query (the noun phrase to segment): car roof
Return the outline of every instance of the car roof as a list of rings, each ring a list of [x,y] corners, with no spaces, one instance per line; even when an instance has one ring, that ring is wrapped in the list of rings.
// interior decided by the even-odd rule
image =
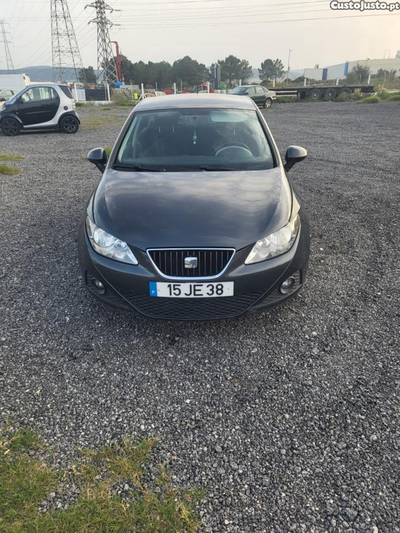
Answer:
[[[251,99],[247,99],[240,96],[228,95],[224,94],[192,93],[193,94],[170,95],[145,99],[137,105],[135,109],[142,111],[148,110],[161,109],[196,108],[216,108],[254,110],[255,105]]]
[[[58,87],[63,84],[54,83],[50,82],[37,82],[28,85],[23,89],[28,89],[40,87]],[[65,83],[64,85],[66,85]]]

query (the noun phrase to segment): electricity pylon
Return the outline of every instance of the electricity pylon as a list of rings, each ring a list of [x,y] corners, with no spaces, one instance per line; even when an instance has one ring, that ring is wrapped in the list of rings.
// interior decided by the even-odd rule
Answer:
[[[1,19],[0,24],[2,38],[3,40],[1,41],[4,45],[7,70],[10,72],[14,71],[14,67],[11,54],[9,47],[9,42],[7,38],[7,33],[5,27],[6,22],[2,20]]]
[[[70,14],[67,0],[51,0],[51,25],[53,81],[75,81],[71,78],[79,79],[84,73],[82,60]]]
[[[96,18],[90,22],[97,24],[97,41],[98,69],[100,73],[99,77],[102,77],[104,85],[113,86],[118,80],[117,69],[110,38],[109,29],[113,24],[107,17],[107,11],[111,12],[114,10],[103,0],[95,0],[94,2],[85,7],[93,7],[96,11]]]

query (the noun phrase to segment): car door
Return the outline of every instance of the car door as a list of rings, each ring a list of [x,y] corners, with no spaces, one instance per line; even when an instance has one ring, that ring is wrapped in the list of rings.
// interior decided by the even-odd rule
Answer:
[[[264,106],[266,100],[266,96],[264,90],[261,86],[256,86],[255,89],[256,93],[256,97],[255,102],[256,102],[258,106]]]
[[[31,87],[21,95],[18,101],[18,114],[24,125],[27,126],[40,125],[51,121],[57,113],[60,103],[60,99],[54,88],[38,86],[36,87]]]
[[[244,94],[248,96],[253,100],[256,101],[256,93],[254,85],[246,88],[246,92]]]

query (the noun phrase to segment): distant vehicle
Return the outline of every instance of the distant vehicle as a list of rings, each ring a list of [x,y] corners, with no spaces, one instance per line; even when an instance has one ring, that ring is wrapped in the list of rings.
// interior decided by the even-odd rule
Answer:
[[[18,91],[19,90],[5,89],[0,89],[0,102],[3,102],[8,100],[14,96]]]
[[[229,93],[233,95],[249,96],[258,106],[266,108],[271,108],[273,101],[276,100],[276,93],[266,88],[261,85],[243,85],[235,88]]]
[[[165,96],[166,94],[165,92],[161,91],[148,91],[150,92],[145,92],[145,97],[154,97]]]
[[[345,95],[349,96],[357,91],[366,94],[372,94],[375,90],[373,85],[315,85],[298,86],[298,87],[287,85],[289,86],[277,87],[273,90],[280,96],[290,96],[303,99],[320,100],[318,99],[334,100],[336,97]]]
[[[0,90],[9,89],[13,90],[17,92],[27,86],[31,84],[30,76],[26,74],[0,74]]]
[[[209,88],[207,85],[208,84],[200,84],[202,85],[195,86],[193,87],[192,92],[195,93],[206,93],[211,92],[209,93],[214,93],[214,89]]]
[[[307,150],[298,146],[288,146],[284,165],[262,114],[255,103],[246,98],[214,94],[189,94],[143,100],[135,107],[123,128],[109,158],[103,148],[96,148],[87,154],[89,160],[104,174],[87,207],[86,220],[80,227],[78,249],[83,278],[88,290],[105,303],[154,318],[170,320],[210,320],[235,317],[247,312],[260,311],[281,304],[298,293],[306,279],[310,240],[307,216],[286,173],[297,163],[307,158]]]
[[[15,136],[19,134],[21,130],[38,130],[43,129],[52,130],[59,129],[69,134],[73,134],[78,131],[80,123],[79,118],[75,110],[75,103],[73,99],[72,94],[68,86],[48,83],[31,85],[16,94],[9,100],[0,106],[0,127],[5,135],[10,136]]]

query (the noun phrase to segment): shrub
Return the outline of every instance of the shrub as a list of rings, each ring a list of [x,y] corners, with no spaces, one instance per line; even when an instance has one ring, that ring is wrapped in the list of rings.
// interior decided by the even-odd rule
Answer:
[[[361,100],[359,103],[374,104],[378,103],[381,101],[379,97],[377,96],[369,96],[371,97],[367,97]]]
[[[350,94],[346,92],[343,92],[339,94],[335,100],[338,102],[345,102],[350,101]]]
[[[382,100],[386,100],[390,98],[391,94],[388,92],[384,90],[380,90],[382,91],[378,91],[377,96]]]
[[[396,101],[400,102],[400,94],[393,94],[387,99],[390,101]]]

